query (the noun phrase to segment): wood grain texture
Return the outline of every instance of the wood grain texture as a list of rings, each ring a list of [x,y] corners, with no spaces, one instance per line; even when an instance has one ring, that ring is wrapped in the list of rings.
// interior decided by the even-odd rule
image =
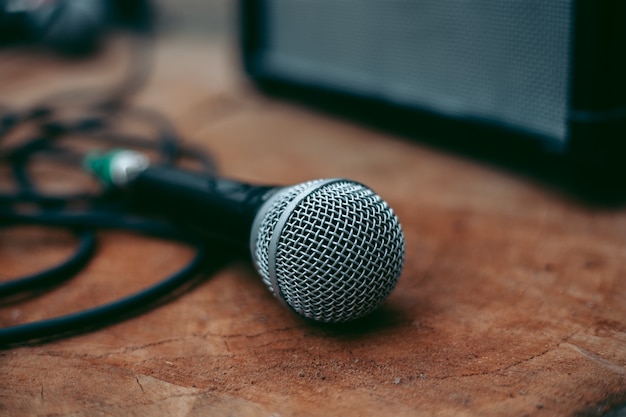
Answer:
[[[406,263],[400,282],[384,306],[366,319],[339,327],[311,325],[287,311],[270,295],[245,259],[230,264],[187,293],[145,314],[94,332],[41,345],[0,351],[0,414],[15,416],[48,415],[209,416],[449,416],[599,415],[626,400],[626,210],[605,210],[586,207],[512,174],[425,147],[419,143],[258,95],[240,75],[234,50],[225,43],[209,45],[198,41],[170,39],[161,42],[153,80],[138,101],[164,112],[188,138],[215,153],[224,175],[248,181],[287,184],[320,177],[347,177],[366,183],[391,204],[403,225],[407,242]],[[38,298],[0,307],[0,325],[5,326],[55,316],[110,300],[146,286],[182,265],[193,253],[184,246],[118,232],[105,232],[94,261],[72,281]],[[0,57],[1,100],[23,105],[48,92],[109,77],[108,55],[90,62],[69,64],[47,57],[4,51]],[[67,234],[33,228],[0,229],[0,260],[3,280],[61,260],[76,242]]]

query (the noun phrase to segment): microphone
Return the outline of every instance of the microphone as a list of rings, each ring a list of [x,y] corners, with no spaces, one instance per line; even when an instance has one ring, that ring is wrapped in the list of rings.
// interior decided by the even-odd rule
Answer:
[[[258,186],[200,174],[196,172],[161,166],[150,166],[147,157],[134,151],[119,150],[103,155],[89,155],[85,161],[85,167],[104,183],[128,190],[131,195],[172,215],[177,215],[227,240],[249,248],[254,265],[266,286],[281,302],[303,317],[317,321],[335,323],[357,319],[373,311],[385,300],[397,283],[403,267],[405,247],[401,226],[392,209],[381,198],[365,185],[346,179],[318,179],[290,186]]]

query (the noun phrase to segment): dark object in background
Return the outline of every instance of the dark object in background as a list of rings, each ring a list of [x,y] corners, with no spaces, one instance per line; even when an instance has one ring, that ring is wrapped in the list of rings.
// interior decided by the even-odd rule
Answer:
[[[508,160],[526,165],[534,176],[539,171],[564,177],[577,186],[589,186],[586,191],[614,194],[624,189],[620,183],[625,176],[620,170],[626,157],[626,53],[626,2],[619,0],[516,0],[503,2],[499,0],[434,0],[394,1],[364,0],[357,3],[338,0],[241,0],[244,69],[263,88],[332,105],[333,109],[355,114],[363,120],[379,122],[433,138],[436,143],[444,143],[507,164]]]
[[[123,26],[132,27],[145,26],[146,21],[152,17],[148,0],[46,0],[0,0],[0,43],[22,43],[37,44],[67,55],[81,55],[89,53],[96,49],[100,42],[112,28]]]

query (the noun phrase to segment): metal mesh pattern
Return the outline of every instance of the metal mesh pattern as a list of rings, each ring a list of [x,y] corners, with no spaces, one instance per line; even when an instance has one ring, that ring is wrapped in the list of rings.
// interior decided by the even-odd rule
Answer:
[[[457,117],[487,120],[546,136],[560,141],[565,140],[570,56],[570,38],[573,22],[573,0],[298,0],[266,0],[269,25],[267,47],[263,52],[263,69],[273,75],[303,83],[340,89],[412,107],[421,108]]]
[[[275,283],[279,290],[279,296],[294,310],[305,317],[324,322],[342,322],[360,317],[372,311],[386,298],[394,287],[401,273],[404,257],[404,239],[398,220],[388,205],[377,195],[363,185],[350,181],[340,180],[325,184],[313,190],[286,213],[281,213],[277,217],[289,216],[281,230],[261,231],[260,236],[267,240],[267,234],[280,233],[280,237],[269,240],[277,242],[276,246],[264,245],[265,240],[259,240],[261,245],[276,253],[265,254],[264,259],[275,260]],[[272,277],[264,274],[272,269],[271,264],[266,270],[261,268],[259,263],[259,270],[268,287],[272,288]],[[279,201],[282,210],[289,205]],[[267,214],[274,219],[276,214]],[[280,226],[279,222],[268,221]]]
[[[321,182],[323,180],[314,180],[287,188],[280,192],[279,198],[274,202],[272,207],[268,211],[260,226],[253,251],[253,255],[257,269],[263,280],[270,290],[275,295],[269,275],[269,246],[275,229],[281,215],[289,203],[300,194],[305,189],[314,184]]]

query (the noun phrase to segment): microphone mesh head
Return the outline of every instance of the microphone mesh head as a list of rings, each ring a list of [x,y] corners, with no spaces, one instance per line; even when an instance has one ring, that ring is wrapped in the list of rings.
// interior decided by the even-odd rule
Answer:
[[[398,219],[388,205],[370,189],[358,183],[347,180],[315,180],[284,189],[266,203],[268,207],[261,209],[257,236],[252,241],[253,257],[264,282],[275,295],[303,317],[325,322],[343,322],[358,318],[372,311],[386,298],[394,287],[401,273],[404,257],[404,238]]]

